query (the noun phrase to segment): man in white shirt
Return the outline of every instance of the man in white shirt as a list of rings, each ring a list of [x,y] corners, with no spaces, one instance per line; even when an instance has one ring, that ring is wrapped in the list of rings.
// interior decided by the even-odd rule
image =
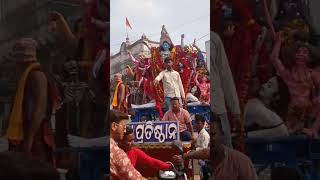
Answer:
[[[163,84],[165,103],[166,108],[170,108],[170,102],[171,98],[176,97],[178,97],[181,105],[183,105],[185,102],[185,94],[181,79],[179,73],[172,68],[172,60],[169,58],[171,57],[168,57],[164,59],[164,62],[166,66],[166,69],[159,73],[159,75],[155,78],[154,83],[155,85],[159,84],[159,81],[162,80]]]
[[[198,135],[195,144],[196,151],[208,148],[210,140],[210,136],[206,129],[205,130],[206,122],[205,118],[201,115],[195,115],[195,125],[197,132],[198,130]],[[194,170],[195,175],[196,174],[200,172],[200,175],[201,179],[205,179],[205,175],[208,170],[208,165],[207,165],[205,160],[196,160],[192,163],[196,163],[196,161],[199,165],[200,169],[199,171],[196,167]]]
[[[210,51],[211,49],[210,56],[211,60],[210,61],[210,81],[212,84],[210,89],[211,99],[210,101],[212,110],[218,117],[221,128],[224,136],[224,144],[232,149],[232,142],[230,126],[229,121],[227,114],[227,110],[226,106],[227,106],[232,115],[234,120],[238,120],[240,123],[240,110],[238,97],[234,83],[233,77],[229,65],[222,41],[219,36],[219,35],[212,31],[211,30]]]
[[[205,128],[206,121],[203,116],[199,115],[196,115],[195,117],[196,127],[198,131],[198,136],[196,140],[196,145],[195,143],[196,150],[198,150],[203,149],[208,147],[210,140],[210,136],[206,129]]]

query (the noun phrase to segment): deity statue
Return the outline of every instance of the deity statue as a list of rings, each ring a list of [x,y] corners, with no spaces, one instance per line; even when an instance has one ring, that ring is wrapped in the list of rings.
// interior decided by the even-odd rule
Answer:
[[[162,59],[163,61],[166,57],[170,57],[171,53],[171,51],[174,47],[174,45],[165,27],[165,25],[163,25],[162,28],[161,32],[160,45],[160,50]]]
[[[209,83],[207,75],[203,75],[201,79],[201,82],[198,81],[198,77],[199,73],[197,72],[194,81],[195,79],[196,84],[200,90],[200,97],[199,99],[201,103],[208,104],[210,103],[210,81]]]
[[[320,126],[320,119],[319,98],[313,94],[314,90],[320,87],[320,73],[309,68],[307,65],[310,53],[308,49],[300,44],[295,44],[294,63],[289,67],[285,67],[282,63],[279,55],[281,46],[283,42],[282,36],[279,32],[275,39],[275,43],[274,48],[271,55],[271,61],[276,69],[278,74],[286,83],[289,89],[290,97],[289,107],[287,116],[285,122],[291,134],[304,132],[311,136],[317,136]],[[315,119],[312,127],[305,127],[307,115]]]

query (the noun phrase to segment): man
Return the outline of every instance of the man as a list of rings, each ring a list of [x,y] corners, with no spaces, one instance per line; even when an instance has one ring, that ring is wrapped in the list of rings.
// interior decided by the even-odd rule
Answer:
[[[37,42],[30,38],[22,38],[14,45],[13,52],[13,57],[16,61],[18,72],[20,75],[20,79],[17,85],[17,89],[14,102],[9,121],[7,132],[7,136],[9,143],[9,150],[24,152],[45,161],[52,162],[53,164],[53,156],[54,140],[50,122],[50,118],[54,117],[55,111],[59,108],[60,100],[56,89],[52,82],[47,77],[43,71],[40,64],[37,61],[36,54]]]
[[[220,120],[221,127],[224,135],[224,142],[228,147],[232,148],[232,142],[230,126],[229,120],[227,115],[226,104],[229,110],[232,114],[234,120],[240,120],[240,111],[239,102],[231,71],[229,66],[227,57],[224,48],[223,44],[220,38],[216,33],[212,31],[211,34],[212,39],[211,40],[211,50],[214,51],[210,53],[211,57],[210,66],[210,80],[213,84],[210,89],[211,99],[211,105],[212,111],[216,113]]]
[[[212,171],[213,169],[212,175],[209,179],[218,180],[222,179],[225,180],[258,180],[258,178],[252,163],[250,159],[244,154],[240,152],[225,146],[221,143],[221,132],[217,123],[211,123],[210,148],[206,148],[196,151],[184,154],[183,156],[174,156],[173,158],[175,163],[180,164],[185,161],[192,159],[206,159],[211,161]]]
[[[195,118],[196,128],[198,132],[198,134],[197,138],[195,142],[195,148],[196,150],[200,150],[206,148],[208,148],[210,140],[210,136],[206,129],[205,130],[206,121],[204,117],[200,115],[195,115]],[[200,176],[203,179],[207,179],[208,165],[207,164],[205,160],[199,160],[198,163],[200,166]],[[199,171],[194,171],[197,173],[199,172]]]
[[[155,78],[154,83],[156,85],[158,85],[160,80],[162,80],[163,84],[164,93],[165,103],[166,108],[169,108],[170,106],[170,99],[174,97],[178,97],[181,104],[181,105],[185,103],[185,94],[182,82],[179,74],[177,71],[173,70],[172,65],[173,67],[172,60],[168,57],[166,58],[165,58],[164,62],[166,66],[166,69],[159,73],[159,75]]]
[[[124,83],[122,81],[122,76],[119,72],[118,74],[114,75],[114,79],[116,82],[116,86],[114,92],[112,103],[112,108],[125,113],[128,111],[126,99],[126,87]]]
[[[180,106],[179,98],[175,97],[174,97],[170,99],[171,105],[171,110],[167,111],[164,116],[162,120],[165,121],[177,121],[179,124],[180,140],[183,141],[188,141],[192,140],[193,141],[195,140],[193,131],[193,127],[191,121],[192,121],[190,116],[189,112],[182,108]]]
[[[115,180],[134,180],[132,179],[139,180],[143,180],[146,178],[143,178],[141,174],[133,167],[128,157],[125,152],[121,149],[119,147],[117,143],[121,141],[124,137],[124,133],[126,132],[126,126],[125,121],[128,120],[128,115],[125,114],[121,112],[113,110],[111,110],[110,115],[110,175],[110,179]]]
[[[203,116],[199,115],[196,115],[195,118],[196,125],[198,132],[198,136],[196,140],[196,145],[195,143],[196,150],[198,150],[203,149],[208,147],[210,141],[210,137],[209,134],[205,128],[206,121]]]

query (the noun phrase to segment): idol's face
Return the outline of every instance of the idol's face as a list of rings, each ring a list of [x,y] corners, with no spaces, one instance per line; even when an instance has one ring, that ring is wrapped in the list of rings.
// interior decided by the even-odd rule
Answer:
[[[300,47],[297,51],[295,55],[296,61],[295,61],[297,65],[305,65],[307,62],[309,58],[309,50],[305,47]]]

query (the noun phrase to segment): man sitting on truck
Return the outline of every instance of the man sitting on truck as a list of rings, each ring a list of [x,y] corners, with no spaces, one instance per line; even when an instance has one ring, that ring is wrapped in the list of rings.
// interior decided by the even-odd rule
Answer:
[[[190,115],[188,111],[180,107],[179,97],[174,97],[170,99],[171,105],[171,110],[167,111],[164,116],[162,120],[165,121],[177,121],[179,124],[180,140],[183,141],[193,141],[195,140],[193,130],[193,128]]]

